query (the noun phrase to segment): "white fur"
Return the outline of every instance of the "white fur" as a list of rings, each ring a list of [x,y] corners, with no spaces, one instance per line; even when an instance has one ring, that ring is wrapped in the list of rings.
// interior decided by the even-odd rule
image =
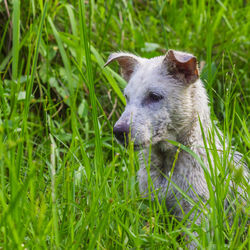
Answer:
[[[150,170],[150,176],[153,183],[153,189],[157,192],[159,200],[165,200],[168,208],[181,219],[184,213],[188,213],[192,207],[188,200],[183,198],[181,194],[175,187],[176,185],[195,201],[201,199],[205,201],[210,198],[203,168],[190,154],[183,150],[180,150],[176,162],[177,148],[166,140],[174,140],[188,147],[201,158],[202,158],[209,172],[206,152],[199,122],[200,119],[207,141],[211,127],[210,114],[207,95],[202,82],[198,77],[198,70],[191,67],[196,64],[196,58],[190,54],[183,52],[171,52],[164,56],[157,57],[150,59],[141,58],[130,54],[126,57],[126,53],[111,55],[111,60],[120,56],[126,59],[126,65],[118,61],[124,71],[124,67],[129,64],[129,58],[133,58],[133,70],[126,75],[128,82],[123,94],[127,97],[127,104],[125,110],[115,126],[119,126],[123,124],[129,124],[131,129],[131,137],[134,141],[135,148],[140,149],[140,169],[138,173],[138,178],[141,195],[147,195],[152,188],[148,188],[148,172],[147,167],[149,158],[151,159]],[[147,97],[150,92],[155,92],[161,94],[164,98],[158,102],[144,104]],[[222,152],[223,149],[216,134],[215,136],[215,142],[218,152]],[[175,160],[175,166],[169,183],[169,177]],[[191,71],[188,73],[189,79],[185,74],[187,69]],[[248,171],[246,167],[244,175],[248,176]],[[149,152],[150,145],[152,145],[150,157]],[[153,193],[150,197],[154,198]],[[237,159],[236,163],[240,165]],[[176,75],[172,73],[176,71]]]

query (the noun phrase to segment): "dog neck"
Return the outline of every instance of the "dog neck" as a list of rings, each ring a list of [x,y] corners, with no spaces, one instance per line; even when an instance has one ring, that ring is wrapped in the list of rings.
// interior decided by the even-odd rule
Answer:
[[[207,95],[202,83],[200,79],[190,88],[190,92],[189,94],[192,99],[193,106],[191,112],[192,114],[189,122],[183,123],[186,125],[178,129],[172,128],[176,131],[173,131],[174,136],[170,138],[166,137],[166,140],[161,141],[152,147],[152,151],[158,155],[164,155],[168,154],[174,156],[176,153],[177,147],[167,141],[170,140],[175,141],[180,143],[183,145],[192,149],[199,147],[203,147],[203,140],[202,129],[206,138],[208,131],[211,126],[210,115],[210,110],[208,104]]]
[[[190,89],[190,96],[192,99],[193,106],[192,109],[192,117],[188,125],[181,130],[179,132],[177,136],[177,141],[186,146],[189,147],[202,146],[199,144],[203,144],[203,140],[202,131],[203,130],[205,136],[207,135],[208,131],[211,126],[210,115],[210,110],[208,104],[208,100],[207,95],[205,89],[201,80],[199,80],[195,83],[194,83]]]

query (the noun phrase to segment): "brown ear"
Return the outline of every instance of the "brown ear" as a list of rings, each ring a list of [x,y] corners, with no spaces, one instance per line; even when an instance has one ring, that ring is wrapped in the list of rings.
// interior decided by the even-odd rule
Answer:
[[[172,50],[169,50],[164,59],[164,63],[167,65],[168,71],[169,73],[173,75],[174,78],[177,78],[185,83],[189,83],[187,84],[193,83],[199,78],[199,74],[197,66],[197,62],[196,57],[191,54],[186,53]]]
[[[129,81],[133,72],[135,71],[136,67],[139,63],[138,57],[132,54],[119,52],[117,53],[112,53],[109,57],[106,63],[105,63],[104,67],[116,60],[117,60],[121,68],[122,74],[122,75],[126,81]]]

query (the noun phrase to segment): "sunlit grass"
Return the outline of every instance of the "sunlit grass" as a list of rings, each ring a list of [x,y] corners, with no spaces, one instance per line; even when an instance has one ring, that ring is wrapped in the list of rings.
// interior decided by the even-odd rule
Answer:
[[[132,1],[20,1],[16,0],[7,6],[10,12],[9,19],[5,5],[0,4],[1,19],[0,24],[0,247],[4,249],[34,248],[99,249],[146,248],[160,249],[186,247],[185,234],[203,249],[249,249],[248,220],[249,204],[242,205],[241,201],[236,199],[230,211],[224,211],[223,205],[229,191],[227,185],[233,177],[240,183],[241,174],[236,172],[235,177],[224,171],[229,164],[229,150],[232,145],[244,155],[245,161],[249,164],[250,135],[249,130],[249,61],[247,57],[248,28],[249,24],[246,19],[249,8],[239,1],[190,1]],[[131,149],[126,150],[115,141],[112,134],[112,127],[124,108],[125,102],[122,91],[126,83],[119,75],[117,66],[104,68],[104,63],[111,51],[127,50],[145,57],[157,56],[166,52],[167,47],[192,52],[201,61],[206,62],[201,75],[211,100],[213,121],[223,132],[221,140],[225,148],[222,159],[213,149],[213,135],[206,143],[207,154],[217,163],[217,173],[206,175],[211,196],[207,204],[195,204],[206,218],[199,226],[186,215],[180,223],[169,212],[163,204],[140,197],[136,176],[139,166],[136,152]],[[242,188],[249,192],[247,182]],[[193,231],[198,232],[198,239]]]

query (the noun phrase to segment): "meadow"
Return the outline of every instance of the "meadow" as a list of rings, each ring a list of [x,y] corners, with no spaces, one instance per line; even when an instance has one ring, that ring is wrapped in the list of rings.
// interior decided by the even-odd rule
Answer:
[[[250,132],[250,79],[249,74],[250,8],[246,1],[210,0],[191,1],[165,0],[146,1],[142,0],[90,0],[86,1],[0,0],[0,249],[183,249],[187,247],[186,235],[202,249],[249,249],[249,201],[244,205],[235,198],[229,212],[222,208],[228,192],[227,184],[233,178],[239,184],[243,173],[229,174],[222,170],[230,163],[226,160],[231,146],[241,152],[249,167]],[[207,204],[200,209],[207,219],[198,227],[194,221],[188,222],[188,215],[181,221],[176,220],[163,205],[156,201],[148,200],[140,196],[136,176],[139,167],[137,154],[131,146],[126,150],[115,141],[112,131],[113,125],[123,111],[126,102],[122,92],[126,82],[120,77],[118,64],[102,67],[112,51],[129,51],[148,58],[164,54],[169,48],[194,53],[202,66],[201,77],[208,92],[213,122],[222,130],[225,149],[222,159],[213,151],[207,153],[215,159],[217,172],[208,177],[211,197]],[[248,183],[243,183],[243,188],[249,192]],[[212,140],[206,144],[213,147]],[[194,231],[198,232],[199,238],[194,235]]]

